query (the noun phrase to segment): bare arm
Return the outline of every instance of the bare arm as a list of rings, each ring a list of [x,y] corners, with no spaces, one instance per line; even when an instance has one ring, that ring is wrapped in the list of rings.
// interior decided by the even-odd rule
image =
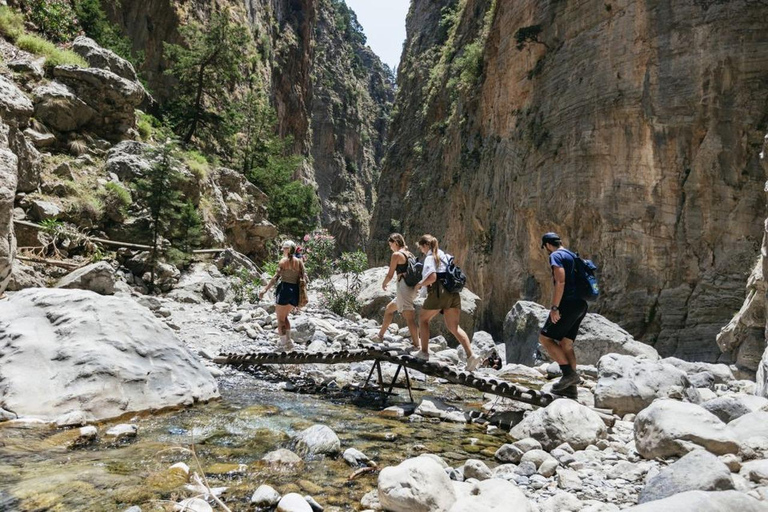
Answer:
[[[260,298],[273,286],[276,281],[280,276],[282,268],[282,260],[279,265],[278,269],[275,274],[264,289],[259,293]]]
[[[395,274],[396,268],[398,261],[397,257],[398,253],[393,253],[390,260],[389,269],[387,274],[382,284],[382,288],[385,292],[389,283]]]
[[[566,278],[565,273],[565,269],[562,267],[553,267],[554,287],[552,301],[552,306],[559,306],[563,296]],[[557,322],[560,318],[560,314],[559,310],[550,310],[550,316],[553,322]]]
[[[434,283],[437,279],[437,274],[433,272],[414,287],[416,288],[414,289],[418,290],[422,287],[429,286]]]

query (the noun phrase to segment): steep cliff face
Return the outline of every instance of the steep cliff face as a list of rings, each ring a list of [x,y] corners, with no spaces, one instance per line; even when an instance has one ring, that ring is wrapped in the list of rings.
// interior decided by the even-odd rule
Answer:
[[[365,246],[386,133],[387,122],[394,95],[393,76],[366,46],[353,16],[341,0],[248,0],[244,3],[227,0],[212,2],[189,2],[137,0],[124,9],[111,6],[110,16],[132,40],[135,48],[146,53],[142,71],[157,100],[162,103],[173,94],[173,85],[163,71],[167,65],[162,52],[163,42],[180,42],[178,27],[188,19],[206,19],[212,9],[230,7],[233,15],[249,25],[267,70],[264,82],[277,112],[280,134],[293,137],[295,151],[308,158],[296,176],[316,185],[321,202],[321,221],[337,238],[343,248]]]
[[[399,72],[391,141],[379,185],[379,200],[372,222],[372,238],[384,241],[388,231],[399,227],[411,239],[423,232],[435,233],[468,271],[471,288],[484,299],[485,322],[496,327],[517,298],[548,301],[551,288],[547,259],[538,245],[541,232],[559,231],[567,245],[598,261],[604,294],[596,308],[666,355],[707,360],[732,360],[732,353],[721,354],[714,337],[743,302],[743,285],[760,242],[765,209],[763,186],[766,175],[757,160],[768,112],[767,4],[745,0],[726,2],[691,0],[673,3],[651,0],[566,2],[562,1],[414,0],[408,19],[408,39]],[[382,256],[383,247],[374,247],[371,255]]]

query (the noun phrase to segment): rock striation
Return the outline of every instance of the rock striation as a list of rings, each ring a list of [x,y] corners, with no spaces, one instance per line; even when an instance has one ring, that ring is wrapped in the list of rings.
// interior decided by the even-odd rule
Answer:
[[[407,21],[408,36],[398,73],[398,88],[385,163],[379,183],[377,204],[372,221],[372,239],[382,241],[368,251],[374,261],[386,258],[385,235],[396,225],[409,236],[432,231],[457,257],[469,275],[469,285],[483,300],[483,320],[498,330],[509,308],[517,299],[548,300],[552,280],[538,241],[541,233],[554,230],[563,235],[568,245],[598,262],[604,295],[596,309],[666,357],[730,362],[740,356],[730,351],[722,355],[714,337],[743,302],[743,273],[750,268],[763,233],[765,172],[758,160],[768,89],[768,57],[762,50],[768,39],[763,27],[768,11],[765,2],[684,2],[676,5],[651,0],[563,2],[469,0],[465,2],[414,0]]]
[[[0,372],[3,376],[0,386],[0,402],[18,414],[50,420],[74,414],[88,421],[97,421],[131,412],[183,405],[218,397],[217,385],[212,375],[202,364],[176,337],[171,330],[144,308],[131,300],[99,295],[89,291],[33,288],[16,293],[0,309]]]

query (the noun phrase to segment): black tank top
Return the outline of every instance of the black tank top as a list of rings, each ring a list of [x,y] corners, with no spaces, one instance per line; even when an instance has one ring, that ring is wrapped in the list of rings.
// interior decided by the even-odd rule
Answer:
[[[401,251],[397,251],[406,257],[406,262],[401,264],[398,264],[395,269],[395,271],[398,276],[407,272],[408,266],[408,256],[405,252]]]

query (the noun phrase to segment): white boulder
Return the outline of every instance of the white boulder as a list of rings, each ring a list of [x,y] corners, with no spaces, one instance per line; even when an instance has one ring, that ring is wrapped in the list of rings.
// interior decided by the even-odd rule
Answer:
[[[566,442],[576,450],[581,450],[605,437],[607,432],[605,424],[596,412],[574,401],[560,398],[544,408],[539,409],[531,413],[512,429],[509,435],[516,439],[533,438],[540,442],[544,448],[550,450]]]
[[[449,510],[456,500],[455,490],[450,479],[440,464],[428,457],[417,457],[406,460],[398,465],[384,468],[380,473],[378,480],[378,493],[381,506],[386,510],[394,512],[444,512]]]

